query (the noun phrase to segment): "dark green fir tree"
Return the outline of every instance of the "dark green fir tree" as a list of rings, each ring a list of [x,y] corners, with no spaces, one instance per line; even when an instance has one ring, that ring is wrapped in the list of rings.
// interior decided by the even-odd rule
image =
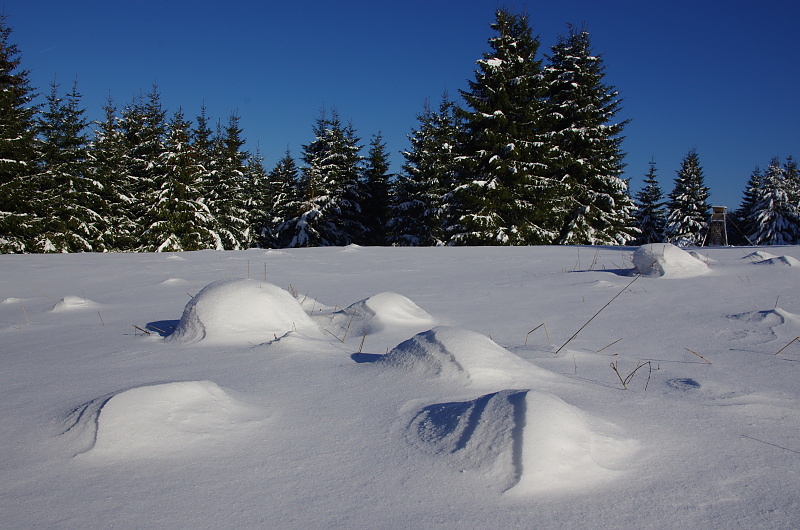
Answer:
[[[644,178],[644,187],[636,194],[634,215],[636,227],[640,231],[635,241],[638,245],[663,242],[666,223],[666,217],[664,195],[658,182],[655,162],[651,160],[649,169]]]
[[[669,195],[667,226],[665,232],[668,241],[680,245],[701,245],[704,237],[708,219],[708,214],[710,207],[708,203],[709,189],[705,186],[703,173],[697,152],[693,149],[685,156],[677,173],[674,189]]]
[[[555,241],[559,229],[558,220],[563,219],[562,185],[547,172],[553,156],[546,93],[541,63],[537,56],[540,41],[532,33],[527,16],[514,14],[504,9],[499,9],[492,27],[496,34],[489,41],[490,51],[483,56],[467,91],[461,91],[468,109],[464,111],[465,139],[461,152],[458,182],[453,198],[456,221],[451,228],[450,243],[460,245],[503,245],[546,244]]]
[[[549,63],[545,70],[552,121],[553,139],[556,145],[556,156],[549,168],[552,178],[568,185],[565,196],[565,216],[557,242],[561,244],[617,245],[631,243],[635,234],[633,214],[634,204],[629,194],[627,182],[621,176],[624,166],[620,135],[626,122],[613,120],[620,109],[621,101],[615,88],[604,83],[605,69],[600,57],[592,53],[589,32],[570,26],[568,35],[560,38],[553,48]]]
[[[365,228],[365,244],[378,246],[387,244],[387,227],[389,211],[390,187],[390,180],[392,176],[389,172],[389,159],[382,136],[379,132],[372,138],[367,156],[365,160],[366,165],[364,169],[364,196],[362,205]]]
[[[34,181],[39,158],[36,135],[36,119],[37,107],[34,103],[36,95],[30,84],[28,71],[21,68],[21,54],[16,44],[11,42],[11,29],[4,14],[0,16],[0,253],[32,251],[31,242],[35,239],[36,226],[33,201],[36,189]]]

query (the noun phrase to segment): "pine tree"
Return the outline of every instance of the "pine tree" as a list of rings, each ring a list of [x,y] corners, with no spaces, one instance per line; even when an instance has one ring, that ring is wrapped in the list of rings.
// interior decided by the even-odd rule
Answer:
[[[627,182],[621,177],[624,166],[620,135],[627,121],[612,123],[622,103],[615,88],[604,84],[605,69],[600,58],[592,53],[589,33],[570,26],[568,37],[560,37],[552,52],[545,74],[554,133],[553,140],[557,146],[555,159],[549,168],[552,178],[566,184],[569,190],[566,195],[566,215],[557,242],[563,244],[616,245],[630,243],[634,238],[633,203],[629,195]]]
[[[248,155],[243,149],[244,141],[237,114],[231,114],[226,127],[217,133],[214,143],[208,186],[209,207],[212,214],[216,219],[216,231],[225,250],[237,250],[247,247],[250,238],[248,216],[245,206],[245,162]]]
[[[266,237],[269,224],[271,220],[270,192],[268,176],[263,166],[263,158],[258,148],[254,154],[248,155],[245,165],[245,182],[244,207],[247,212],[249,227],[249,247],[268,248],[273,247]]]
[[[87,173],[99,189],[99,207],[95,210],[101,219],[97,226],[99,240],[92,244],[95,249],[102,249],[110,251],[124,251],[133,249],[138,236],[138,222],[131,217],[131,205],[135,202],[133,181],[128,172],[130,165],[128,158],[129,151],[128,144],[117,113],[117,109],[110,97],[103,108],[104,120],[94,122],[93,138],[88,149]]]
[[[645,175],[643,188],[635,196],[636,209],[633,214],[636,221],[636,226],[640,232],[636,240],[637,245],[662,242],[664,238],[664,231],[666,223],[664,196],[663,192],[658,182],[655,162],[651,161],[649,170]]]
[[[40,221],[36,246],[38,250],[48,252],[77,252],[97,250],[106,250],[101,241],[104,208],[101,195],[102,190],[99,182],[88,177],[88,138],[86,134],[88,123],[84,117],[85,110],[79,106],[81,97],[75,84],[64,100],[58,95],[58,84],[53,81],[46,107],[39,120],[39,130],[42,141],[42,161],[41,170],[37,177],[40,200],[36,206]]]
[[[371,140],[364,173],[365,196],[363,200],[363,216],[366,226],[365,243],[371,245],[385,245],[387,240],[387,227],[389,208],[389,192],[390,186],[389,161],[382,135],[378,133]]]
[[[758,190],[754,210],[756,229],[748,236],[755,245],[784,245],[795,244],[800,236],[800,219],[797,206],[790,201],[790,185],[785,172],[778,159],[774,157],[762,177],[761,186]]]
[[[161,103],[158,88],[154,85],[146,100],[141,96],[134,98],[130,104],[123,109],[120,124],[127,143],[126,168],[127,179],[129,180],[131,201],[124,216],[135,221],[136,225],[129,250],[153,250],[142,235],[155,220],[152,216],[155,211],[155,205],[159,200],[158,195],[165,170],[163,164],[165,148],[166,122],[166,112]]]
[[[701,244],[707,224],[708,212],[710,207],[708,203],[709,191],[704,184],[704,177],[696,150],[691,150],[682,161],[681,167],[677,172],[674,189],[669,195],[667,226],[665,232],[667,239],[671,242],[682,245]]]
[[[288,239],[287,247],[322,246],[339,246],[363,242],[366,230],[363,221],[361,206],[364,194],[360,173],[360,161],[358,139],[352,126],[343,127],[336,111],[328,118],[323,110],[314,127],[315,139],[303,147],[302,159],[304,163],[302,185],[304,197],[294,217],[286,222],[280,230]]]
[[[302,211],[303,200],[300,187],[299,172],[295,161],[288,147],[283,157],[269,173],[267,179],[268,187],[263,199],[270,200],[266,209],[270,212],[270,217],[264,228],[264,246],[282,248],[290,245],[295,234],[290,230],[291,220],[296,218]]]
[[[758,227],[756,208],[759,201],[759,196],[763,183],[763,174],[757,166],[751,174],[745,187],[742,200],[739,207],[734,214],[735,224],[735,228],[733,240],[740,244],[754,244],[749,239],[749,235],[755,233]]]
[[[540,40],[532,35],[527,16],[513,14],[501,8],[492,27],[497,35],[488,40],[491,49],[478,63],[474,81],[469,82],[470,90],[460,92],[470,110],[464,112],[466,135],[459,167],[459,185],[452,199],[458,220],[452,228],[451,244],[488,245],[544,244],[553,242],[558,232],[557,220],[562,218],[560,183],[552,179],[547,173],[552,153],[551,137],[548,133],[547,109],[541,63],[536,57]]]
[[[190,142],[190,125],[184,118],[183,111],[179,108],[174,114],[168,125],[164,151],[161,155],[160,166],[164,168],[164,173],[159,182],[159,188],[156,193],[156,200],[145,218],[153,220],[143,233],[148,248],[157,252],[191,251],[219,247],[219,242],[213,230],[213,218],[205,201],[203,183],[203,170],[198,152]]]
[[[462,130],[460,117],[455,105],[445,93],[437,111],[432,110],[426,100],[423,112],[418,116],[419,126],[409,137],[411,148],[402,153],[406,161],[403,167],[403,173],[395,180],[391,198],[388,242],[393,245],[404,246],[428,246],[445,244],[452,216],[446,200],[455,187],[458,145]]]
[[[20,68],[22,56],[17,46],[10,41],[12,29],[7,23],[6,15],[0,15],[0,253],[31,251],[30,244],[35,235],[35,220],[32,201],[35,190],[34,181],[39,157],[37,147],[35,118],[38,108],[33,102],[36,95],[29,81],[29,71]]]

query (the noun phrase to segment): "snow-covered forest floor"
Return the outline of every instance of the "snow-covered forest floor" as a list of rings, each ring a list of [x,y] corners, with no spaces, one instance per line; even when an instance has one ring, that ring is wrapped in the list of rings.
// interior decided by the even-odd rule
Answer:
[[[605,526],[619,528],[787,528],[800,526],[800,338],[800,280],[800,247],[695,249],[695,255],[661,244],[647,249],[600,247],[423,248],[328,248],[163,254],[2,255],[0,259],[0,525],[4,528],[168,528],[211,527],[264,528],[573,528]]]

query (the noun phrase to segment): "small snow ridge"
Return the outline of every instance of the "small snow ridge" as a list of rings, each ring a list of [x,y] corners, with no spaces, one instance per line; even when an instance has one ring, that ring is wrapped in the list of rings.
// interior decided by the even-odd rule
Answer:
[[[99,307],[99,305],[91,300],[85,298],[74,296],[66,296],[54,305],[51,310],[53,312],[59,312],[89,309]]]
[[[169,278],[159,283],[162,285],[184,285],[189,284],[189,281],[181,278]]]
[[[171,261],[186,261],[185,258],[182,257],[175,254],[172,254],[166,258],[166,260]]]
[[[633,262],[636,272],[644,276],[671,278],[684,278],[698,276],[706,273],[710,270],[704,262],[693,256],[688,252],[670,244],[648,244],[640,247],[633,253]]]
[[[434,318],[405,296],[390,292],[383,292],[355,303],[334,315],[334,319],[342,326],[347,326],[353,335],[359,335],[377,333],[388,328],[403,328],[414,327],[423,329],[435,324]]]
[[[355,252],[360,251],[362,247],[356,244],[350,244],[342,248],[343,253],[344,252]]]
[[[168,339],[183,342],[207,341],[217,344],[256,344],[271,341],[293,331],[314,336],[320,336],[319,327],[305,312],[298,301],[288,292],[272,284],[249,279],[219,280],[206,286],[188,303],[176,328]]]
[[[767,252],[763,251],[755,251],[743,257],[742,259],[748,259],[754,262],[758,262],[768,260],[776,257],[776,256]]]
[[[785,255],[770,258],[755,262],[756,265],[782,265],[792,267],[800,266],[800,261],[790,256],[785,256]]]
[[[598,422],[592,422],[579,410],[551,394],[526,390],[502,390],[470,401],[434,404],[419,410],[408,424],[407,435],[410,442],[425,452],[444,457],[460,471],[473,473],[496,489],[522,495],[561,490],[597,484],[615,477],[623,460],[638,448],[635,441],[602,433]]]
[[[398,345],[379,360],[379,364],[402,367],[424,377],[449,379],[476,386],[499,389],[517,386],[527,386],[533,382],[551,378],[552,374],[524,360],[498,345],[488,337],[478,333],[454,327],[440,326],[418,334]]]
[[[264,416],[262,412],[233,398],[212,381],[187,381],[138,387],[96,399],[73,411],[70,416],[71,424],[63,435],[71,435],[78,446],[78,453],[86,453],[91,456],[147,458],[183,453],[189,449],[196,449],[222,443],[233,443],[246,432],[260,423]]]
[[[21,298],[9,297],[4,299],[2,302],[4,304],[21,303],[23,300]]]

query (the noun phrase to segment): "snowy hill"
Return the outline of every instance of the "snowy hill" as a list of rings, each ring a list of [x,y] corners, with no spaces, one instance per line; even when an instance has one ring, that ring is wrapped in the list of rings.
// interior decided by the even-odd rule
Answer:
[[[510,528],[698,528],[797,527],[800,523],[798,488],[800,441],[800,247],[680,249],[662,244],[643,247],[384,248],[358,247],[163,254],[0,255],[0,402],[3,412],[0,428],[0,527],[141,528]]]

